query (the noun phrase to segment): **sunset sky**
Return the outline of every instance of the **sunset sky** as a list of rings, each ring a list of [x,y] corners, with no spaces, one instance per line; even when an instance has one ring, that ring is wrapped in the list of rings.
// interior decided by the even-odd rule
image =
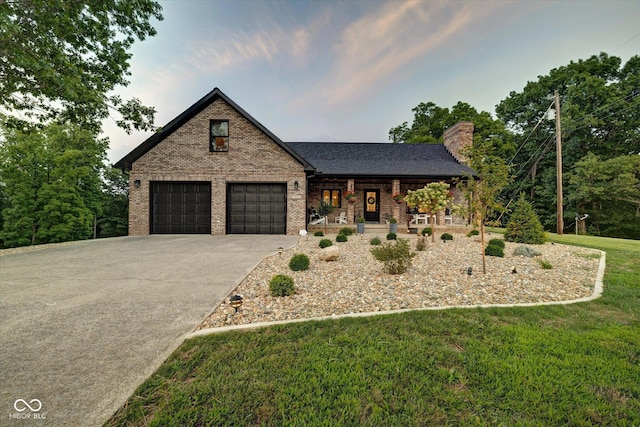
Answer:
[[[159,35],[134,45],[132,53],[130,85],[117,92],[126,97],[135,97],[157,109],[156,125],[163,126],[215,87],[219,88],[256,119],[284,141],[387,142],[389,129],[413,118],[412,109],[421,102],[431,101],[442,107],[450,107],[461,101],[493,114],[495,106],[513,91],[521,91],[527,83],[557,67],[604,52],[626,59],[640,54],[640,0],[565,1],[253,1],[160,0],[165,20],[154,23]],[[149,136],[143,133],[127,135],[110,120],[105,123],[105,135],[110,138],[109,160],[114,163]]]

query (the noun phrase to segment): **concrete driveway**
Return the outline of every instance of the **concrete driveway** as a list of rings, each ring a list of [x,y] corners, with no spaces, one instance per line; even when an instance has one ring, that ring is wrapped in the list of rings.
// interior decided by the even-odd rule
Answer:
[[[81,242],[28,252],[0,255],[0,425],[46,425],[95,426],[103,424],[148,376],[153,373],[197,325],[265,256],[275,253],[280,245],[285,248],[293,246],[298,238],[289,236],[155,236],[116,238]]]

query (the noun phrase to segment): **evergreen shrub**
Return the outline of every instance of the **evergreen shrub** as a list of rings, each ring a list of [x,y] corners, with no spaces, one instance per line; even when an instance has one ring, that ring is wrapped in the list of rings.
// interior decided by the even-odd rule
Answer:
[[[286,275],[280,274],[275,276],[270,280],[269,285],[270,295],[276,297],[289,296],[295,293],[294,283],[294,279]]]
[[[301,271],[309,269],[310,262],[309,257],[304,254],[296,254],[290,259],[289,266],[292,271]]]

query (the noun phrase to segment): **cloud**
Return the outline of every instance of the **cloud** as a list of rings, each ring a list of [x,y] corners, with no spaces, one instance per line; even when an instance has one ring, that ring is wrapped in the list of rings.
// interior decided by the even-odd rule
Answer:
[[[482,8],[474,7],[473,3],[408,1],[403,3],[395,2],[384,2],[381,7],[369,11],[359,19],[353,21],[344,28],[332,49],[333,54],[332,65],[323,81],[331,81],[331,90],[327,91],[326,83],[307,94],[299,103],[316,102],[320,98],[329,107],[340,106],[354,101],[361,102],[363,98],[372,93],[372,88],[384,86],[404,75],[414,66],[427,63],[430,54],[444,48],[454,39],[473,36],[468,30],[471,25],[495,9],[496,4],[484,2]]]

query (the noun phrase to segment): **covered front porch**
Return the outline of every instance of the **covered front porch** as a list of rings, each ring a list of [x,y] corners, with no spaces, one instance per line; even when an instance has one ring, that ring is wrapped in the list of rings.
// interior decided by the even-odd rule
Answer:
[[[367,225],[381,225],[386,226],[391,218],[397,219],[399,230],[415,229],[427,227],[433,221],[427,214],[409,209],[406,203],[398,199],[410,190],[415,190],[423,187],[430,182],[444,181],[451,185],[451,190],[453,194],[453,203],[459,205],[465,203],[462,193],[456,188],[452,179],[401,179],[365,178],[327,178],[310,180],[308,184],[307,203],[307,216],[308,230],[312,230],[319,226],[324,229],[325,222],[330,226],[339,228],[346,225],[354,225],[361,216]],[[451,214],[449,210],[438,212],[435,217],[436,225],[464,227],[468,223],[463,217]],[[318,215],[318,209],[322,201],[331,204],[334,210],[325,218]]]

